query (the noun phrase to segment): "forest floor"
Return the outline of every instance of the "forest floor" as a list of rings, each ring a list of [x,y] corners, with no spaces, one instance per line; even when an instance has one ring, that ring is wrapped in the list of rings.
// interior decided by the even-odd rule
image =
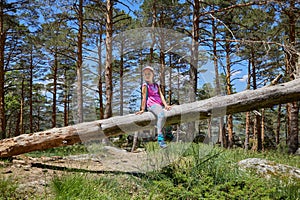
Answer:
[[[45,157],[34,158],[26,155],[15,156],[10,162],[4,161],[0,161],[0,173],[1,177],[15,181],[19,186],[17,190],[25,199],[31,199],[33,195],[39,197],[43,196],[47,197],[51,196],[50,189],[50,185],[53,178],[70,173],[82,173],[84,172],[98,175],[102,175],[108,173],[116,174],[120,173],[129,174],[142,172],[140,167],[143,159],[145,159],[146,152],[141,150],[133,153],[112,147],[106,147],[101,153],[93,154],[76,155],[63,157],[59,156]]]
[[[63,177],[72,177],[71,175],[87,176],[88,178],[95,177],[105,177],[111,176],[116,177],[123,183],[119,177],[128,177],[133,175],[139,177],[143,177],[147,171],[154,171],[168,165],[176,160],[186,166],[190,165],[190,157],[186,157],[178,159],[186,150],[189,145],[173,145],[169,144],[167,149],[152,149],[148,147],[147,153],[144,149],[138,149],[133,153],[117,148],[110,146],[105,146],[92,151],[84,151],[84,153],[75,155],[63,154],[68,156],[56,156],[61,154],[37,154],[25,154],[13,157],[13,160],[0,160],[0,192],[5,195],[12,197],[7,199],[54,199],[55,192],[52,187],[55,179]],[[210,146],[204,145],[200,146],[194,146],[193,151],[197,153],[196,157],[202,161],[212,157],[212,155],[218,155],[222,151],[223,153],[218,162],[214,165],[209,165],[209,169],[214,167],[219,168],[224,165],[225,167],[232,166],[232,163],[254,157],[263,158],[268,157],[268,159],[277,158],[278,163],[287,164],[298,168],[293,170],[279,170],[280,173],[284,173],[284,177],[286,177],[286,171],[290,171],[297,172],[295,176],[299,176],[299,160],[297,156],[293,157],[282,156],[276,153],[272,158],[271,154],[266,153],[266,155],[249,153],[249,155],[244,155],[244,151],[228,151],[219,150]],[[13,198],[14,196],[10,193],[8,194],[6,190],[1,190],[2,185],[8,180],[8,186],[12,183],[18,187],[15,193],[18,198]],[[236,169],[235,173],[231,172],[234,181],[236,181]],[[287,188],[298,188],[299,182],[298,181],[296,186],[292,185]],[[263,162],[263,170],[267,170],[266,166]],[[260,162],[264,159],[255,159]],[[224,176],[228,178],[227,171]],[[224,163],[222,158],[227,158]],[[299,189],[295,189],[295,195]],[[257,167],[257,162],[253,164]],[[270,172],[275,172],[271,168]],[[232,158],[231,162],[227,159]],[[286,189],[283,193],[290,190]],[[272,167],[275,163],[270,164]],[[5,187],[10,188],[4,184]],[[222,176],[222,173],[218,176]]]

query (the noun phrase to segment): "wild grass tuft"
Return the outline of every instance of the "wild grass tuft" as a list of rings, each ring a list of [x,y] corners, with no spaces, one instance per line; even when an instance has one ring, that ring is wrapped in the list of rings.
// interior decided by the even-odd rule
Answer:
[[[6,178],[2,176],[0,176],[0,199],[18,199],[19,196],[18,195],[16,191],[18,187],[18,183],[11,178],[10,177]]]

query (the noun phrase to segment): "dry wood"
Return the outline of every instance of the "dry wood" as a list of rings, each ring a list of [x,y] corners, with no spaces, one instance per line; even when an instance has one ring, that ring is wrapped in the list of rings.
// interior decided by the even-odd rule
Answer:
[[[114,136],[126,133],[130,133],[141,130],[153,128],[155,123],[155,117],[151,112],[147,112],[141,115],[132,114],[124,116],[118,116],[107,119],[82,123],[77,125],[60,128],[56,128],[45,131],[29,134],[25,134],[12,138],[5,139],[0,141],[0,157],[4,158],[37,150],[42,150],[55,147],[70,145],[81,142],[85,142],[93,140],[99,140],[105,137]],[[173,106],[171,111],[166,112],[167,119],[166,124],[173,124],[186,122],[205,119],[209,118],[212,114],[214,116],[244,112],[290,102],[297,101],[300,99],[300,78],[286,83],[254,90],[248,90],[227,96],[221,96],[191,103]]]

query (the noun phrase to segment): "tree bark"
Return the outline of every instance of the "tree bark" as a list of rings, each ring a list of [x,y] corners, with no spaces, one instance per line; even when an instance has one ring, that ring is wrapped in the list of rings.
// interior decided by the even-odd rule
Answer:
[[[4,54],[6,38],[6,32],[4,28],[4,18],[5,18],[3,9],[3,3],[0,7],[0,138],[2,139],[6,138],[6,132],[5,134],[6,126],[5,106],[5,101],[4,94],[5,92],[4,85],[5,77],[4,79],[5,74],[4,65]]]
[[[246,112],[246,119],[245,132],[245,136],[244,149],[247,150],[249,149],[249,145],[250,133],[250,112],[248,112],[250,111]]]
[[[152,40],[150,48],[150,57],[149,62],[152,63],[154,62],[154,47],[156,40],[155,32],[155,28],[157,25],[156,26],[157,21],[156,17],[157,13],[156,8],[156,0],[153,0],[152,9],[152,26],[151,24],[152,29],[151,36]]]
[[[162,30],[159,34],[159,40],[160,52],[159,56],[160,68],[160,82],[161,90],[163,94],[164,97],[165,95],[165,90],[166,86],[165,79],[166,74],[165,73],[166,69],[165,71],[166,66],[165,59],[165,32],[163,31]],[[163,27],[164,25],[164,11],[161,11],[160,16],[159,22],[160,20],[160,26]]]
[[[30,133],[34,132],[33,129],[33,83],[34,85],[33,80],[33,68],[34,70],[33,61],[33,46],[31,47],[30,62],[30,69],[29,76],[30,74],[29,83],[29,108],[30,106],[29,111],[29,122],[30,128],[29,126],[30,132]]]
[[[190,78],[189,83],[189,102],[193,102],[196,101],[197,87],[198,64],[199,44],[199,20],[200,4],[198,0],[194,0],[193,5],[193,16],[192,37],[191,58],[189,73]],[[192,123],[188,123],[188,131],[187,133],[190,137],[194,135],[196,131],[195,122],[190,122]]]
[[[172,80],[173,76],[172,78],[172,54],[170,54],[169,57],[169,84],[168,88],[169,86],[168,97],[168,102],[170,106],[172,103],[172,82],[173,84]]]
[[[122,40],[120,46],[121,44],[120,55],[120,71],[119,69],[120,77],[120,102],[119,100],[120,108],[120,116],[122,116],[124,111],[124,97],[123,84],[124,86],[123,82],[124,66],[124,50],[125,42],[126,41]]]
[[[261,150],[264,151],[265,134],[265,109],[263,109],[265,108],[261,109]]]
[[[193,9],[193,19],[192,36],[192,40],[191,59],[191,63],[189,72],[190,78],[190,82],[189,97],[189,101],[192,102],[196,100],[197,86],[197,77],[198,71],[197,73],[198,65],[198,55],[199,51],[198,49],[199,45],[198,40],[199,42],[199,20],[200,4],[198,0],[194,0]]]
[[[288,135],[287,141],[288,147],[288,152],[291,154],[295,153],[299,147],[298,134],[299,130],[298,129],[299,122],[298,124],[299,118],[298,120],[299,108],[298,103],[296,100],[295,102],[289,103],[290,107],[289,118],[290,123],[289,126],[290,127],[289,130],[290,131]]]
[[[226,50],[226,85],[227,95],[231,95],[232,94],[231,77],[231,69],[230,52],[230,42],[226,42],[225,46]],[[232,114],[229,114],[227,117],[227,122],[228,140],[228,148],[232,148],[234,143],[233,128],[233,118]],[[225,33],[228,34],[228,32]]]
[[[261,117],[260,113],[257,112],[255,115],[254,126],[254,138],[255,142],[252,148],[254,150],[261,151],[262,149],[261,132]],[[252,70],[253,90],[256,90],[257,88],[257,82],[256,71],[255,54],[254,50],[255,51],[253,46],[251,46],[251,58]]]
[[[214,18],[212,18],[212,26],[213,44],[213,56],[215,75],[216,91],[216,95],[220,95],[221,94],[221,90],[219,76],[218,62],[217,47],[217,40],[216,36],[217,34],[217,30],[216,23]],[[226,145],[226,141],[225,132],[223,132],[224,120],[222,116],[219,120],[219,141],[222,147],[225,147]],[[209,132],[211,132],[211,127],[211,123],[209,127]],[[212,134],[209,134],[209,138],[211,135]]]
[[[19,134],[23,134],[25,133],[24,128],[24,104],[25,100],[24,102],[25,97],[24,92],[25,94],[24,90],[25,86],[24,88],[24,79],[26,78],[22,77],[21,90],[21,91],[20,108],[18,124],[17,128],[20,128],[16,130],[15,135],[16,136],[21,135]]]
[[[68,126],[69,124],[69,89],[70,85],[69,87],[69,82],[67,77],[68,67],[65,67],[64,70],[64,80],[65,82],[63,86],[64,88],[64,92],[63,96],[64,96],[63,100],[64,110],[64,126]]]
[[[103,97],[102,80],[102,48],[102,31],[100,31],[99,36],[100,36],[99,40],[100,41],[96,43],[98,44],[99,42],[98,49],[98,72],[99,76],[98,83],[98,88],[99,104],[99,115],[100,119],[104,119],[104,114]]]
[[[280,104],[279,103],[278,109],[277,120],[276,135],[275,139],[276,143],[276,145],[279,145],[280,141],[280,135],[281,119],[281,109],[282,105]]]
[[[250,111],[246,112],[245,129],[245,138],[244,149],[247,150],[249,149],[250,130],[250,112],[248,112]],[[246,89],[249,90],[250,90],[251,84],[251,61],[249,58],[248,69],[248,74],[247,85]]]
[[[112,47],[113,19],[113,4],[112,0],[107,0],[107,7],[106,26],[106,55],[105,76],[106,96],[106,104],[105,109],[104,118],[108,118],[112,116],[112,94],[113,96],[112,89],[113,88],[112,81]]]
[[[79,0],[78,13],[78,26],[77,43],[78,47],[77,54],[77,66],[76,70],[77,74],[77,95],[78,117],[77,115],[79,124],[80,123],[83,122],[83,88],[82,84],[83,80],[82,73],[82,69],[83,57],[82,53],[83,33],[83,0]]]
[[[114,136],[146,129],[154,128],[155,116],[150,112],[146,112],[145,114],[139,115],[132,114],[123,116],[118,116],[107,119],[83,123],[77,125],[60,128],[56,128],[45,131],[29,134],[24,134],[17,137],[5,139],[0,142],[0,157],[8,157],[37,150],[42,150],[50,148],[74,144],[80,142],[84,142],[97,139],[98,140],[105,137]],[[271,107],[275,105],[292,102],[300,98],[300,78],[286,83],[254,90],[249,90],[227,96],[215,97],[200,101],[174,106],[171,111],[165,112],[167,120],[166,121],[166,125],[206,119],[210,118],[212,111],[221,107],[226,108],[226,114],[230,114],[244,112],[265,107]],[[224,115],[223,111],[220,115]]]
[[[298,128],[299,121],[298,117],[299,113],[299,106],[297,101],[288,103],[287,105],[288,109],[288,139],[287,137],[288,151],[290,153],[294,153],[297,151],[299,144],[299,126]],[[295,0],[290,0],[290,6],[288,11],[287,12],[288,17],[289,21],[289,44],[292,48],[296,49],[297,45],[296,36],[296,21],[297,17],[295,13]],[[292,80],[296,77],[294,76],[299,76],[298,72],[299,73],[296,67],[296,63],[298,55],[297,54],[292,52],[288,52],[287,55],[288,60],[286,68],[287,75],[291,78],[289,79]]]
[[[261,122],[261,117],[262,119],[261,113],[257,112],[256,114],[255,112],[254,128],[254,132],[255,138],[254,144],[252,148],[253,150],[257,151],[261,151],[262,149],[262,142],[261,127],[262,129]]]
[[[52,92],[53,97],[51,98],[53,98],[52,109],[52,128],[56,127],[56,113],[57,99],[56,101],[57,93],[57,78],[58,68],[58,64],[57,51],[56,51],[54,56],[54,60],[53,73],[52,71],[53,75],[53,94]]]

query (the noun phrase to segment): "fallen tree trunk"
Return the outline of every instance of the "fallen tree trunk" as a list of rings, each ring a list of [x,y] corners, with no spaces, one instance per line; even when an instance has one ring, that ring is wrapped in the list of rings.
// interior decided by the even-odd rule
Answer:
[[[92,140],[99,140],[105,137],[114,136],[126,133],[130,133],[140,130],[154,128],[155,117],[151,112],[147,112],[141,115],[132,114],[124,116],[118,116],[103,120],[99,120],[91,122],[82,123],[77,125],[59,128],[55,128],[40,132],[29,134],[25,134],[12,138],[5,139],[0,141],[0,157],[4,158],[37,150],[44,150],[50,148],[74,144],[81,142],[86,142]],[[173,106],[171,111],[166,112],[167,119],[166,124],[173,124],[205,119],[214,116],[222,116],[225,114],[230,114],[254,110],[255,109],[267,107],[300,100],[300,78],[286,83],[254,90],[245,91],[227,96],[221,96],[191,103]]]

